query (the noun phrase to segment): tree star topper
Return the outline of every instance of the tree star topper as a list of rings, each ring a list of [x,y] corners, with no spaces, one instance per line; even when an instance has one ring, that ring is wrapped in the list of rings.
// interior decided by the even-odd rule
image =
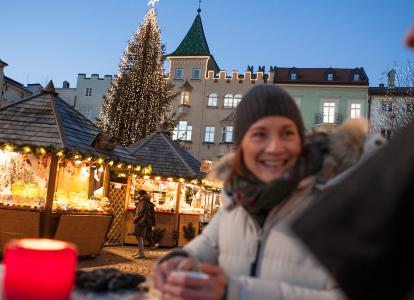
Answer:
[[[156,5],[154,4],[160,0],[149,0],[148,3],[148,5],[151,5],[153,7]]]

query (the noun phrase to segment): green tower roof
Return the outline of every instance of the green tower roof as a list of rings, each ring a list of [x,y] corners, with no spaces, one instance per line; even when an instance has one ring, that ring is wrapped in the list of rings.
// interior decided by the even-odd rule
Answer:
[[[211,56],[210,52],[204,32],[200,14],[197,15],[190,29],[176,50],[168,56]]]

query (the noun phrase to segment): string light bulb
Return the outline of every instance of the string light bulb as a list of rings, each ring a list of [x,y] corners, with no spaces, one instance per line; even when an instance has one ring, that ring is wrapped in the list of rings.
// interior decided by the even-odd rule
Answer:
[[[26,145],[23,149],[23,152],[26,154],[31,152],[31,148],[27,146]]]

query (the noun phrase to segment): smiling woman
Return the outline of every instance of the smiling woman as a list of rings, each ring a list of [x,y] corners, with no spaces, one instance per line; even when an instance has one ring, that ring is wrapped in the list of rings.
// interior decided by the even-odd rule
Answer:
[[[170,253],[157,264],[154,271],[155,284],[163,293],[166,299],[265,299],[308,300],[333,300],[344,299],[336,284],[307,250],[298,242],[289,229],[290,223],[299,216],[302,209],[315,201],[317,195],[315,183],[322,184],[354,163],[360,156],[366,131],[348,125],[334,134],[315,134],[304,137],[304,127],[300,111],[288,93],[276,86],[260,85],[253,88],[245,94],[237,109],[234,131],[235,152],[217,163],[211,176],[224,180],[223,205],[210,223],[199,236],[186,245],[183,250]],[[189,271],[201,271],[207,274],[207,278],[194,278],[184,274],[178,278],[170,274],[174,270]],[[329,150],[327,145],[331,145],[338,153]]]

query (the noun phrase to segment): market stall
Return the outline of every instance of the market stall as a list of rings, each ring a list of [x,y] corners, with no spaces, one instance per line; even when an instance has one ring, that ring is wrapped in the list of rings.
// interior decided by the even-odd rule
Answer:
[[[151,165],[152,171],[151,176],[137,177],[131,179],[129,193],[129,204],[127,210],[125,243],[136,243],[136,239],[132,236],[127,235],[128,229],[132,226],[132,222],[134,213],[134,194],[141,189],[145,190],[152,196],[152,200],[155,205],[157,226],[156,233],[163,232],[163,237],[160,241],[160,246],[182,246],[188,242],[191,238],[198,234],[200,218],[204,216],[204,208],[201,200],[202,194],[202,190],[201,179],[203,175],[200,171],[200,163],[182,147],[172,140],[168,134],[160,131],[128,147],[128,149],[142,164]]]
[[[10,239],[26,237],[43,237],[54,238],[71,242],[78,246],[79,255],[96,255],[100,253],[113,216],[107,195],[111,165],[127,165],[127,169],[136,168],[136,161],[124,147],[115,144],[109,136],[100,132],[99,128],[57,96],[51,81],[40,94],[0,109],[0,252]]]

